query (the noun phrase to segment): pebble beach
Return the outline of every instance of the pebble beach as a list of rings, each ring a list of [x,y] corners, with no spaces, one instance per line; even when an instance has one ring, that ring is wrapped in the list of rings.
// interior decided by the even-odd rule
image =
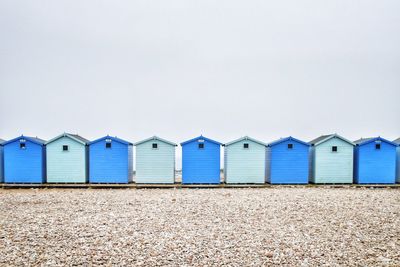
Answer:
[[[145,266],[260,266],[281,264],[291,266],[400,266],[400,191],[396,189],[358,188],[332,188],[278,187],[270,188],[216,189],[8,189],[0,190],[0,266],[27,265],[58,266],[72,265]]]

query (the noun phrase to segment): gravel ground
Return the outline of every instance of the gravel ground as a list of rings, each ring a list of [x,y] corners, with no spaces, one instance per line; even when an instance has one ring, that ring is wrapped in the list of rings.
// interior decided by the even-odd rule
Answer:
[[[214,265],[228,265],[237,266],[282,264],[311,266],[320,265],[361,265],[366,266],[387,265],[400,266],[400,190],[392,189],[303,188],[274,187],[261,189],[169,189],[117,190],[84,189],[66,190],[57,189],[25,190],[0,190],[0,266],[19,265],[144,265],[148,266],[165,265],[207,266]]]

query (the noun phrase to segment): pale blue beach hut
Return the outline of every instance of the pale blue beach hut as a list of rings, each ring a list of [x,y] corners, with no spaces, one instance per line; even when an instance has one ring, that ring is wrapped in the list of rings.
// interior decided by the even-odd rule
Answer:
[[[262,142],[247,136],[235,140],[227,143],[226,142],[224,149],[224,170],[225,182],[229,184],[261,184],[265,183],[266,175],[266,144]]]
[[[151,184],[173,184],[175,181],[175,152],[176,144],[156,136],[154,136],[135,143],[136,152],[135,156],[136,160],[136,175],[135,179],[136,183]]]
[[[347,139],[336,134],[330,134],[321,136],[309,142],[311,146],[310,155],[310,183],[339,183],[341,184],[353,182],[353,164],[354,146],[355,144]]]
[[[46,143],[47,167],[47,183],[86,183],[88,180],[88,147],[89,141],[81,136],[74,134],[64,133],[50,140]]]

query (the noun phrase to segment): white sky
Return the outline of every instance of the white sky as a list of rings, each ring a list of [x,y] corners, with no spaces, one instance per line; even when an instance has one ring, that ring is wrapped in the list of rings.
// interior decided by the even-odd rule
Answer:
[[[89,139],[94,139],[108,134],[115,135],[133,142],[155,135],[178,143],[201,134],[221,142],[227,142],[247,134],[265,142],[289,135],[308,141],[322,134],[336,132],[351,140],[363,137],[380,135],[391,140],[400,136],[400,1],[296,0],[270,1],[205,0],[81,1],[30,1],[0,0],[0,137],[7,140],[23,133],[49,139],[65,131],[79,134]]]

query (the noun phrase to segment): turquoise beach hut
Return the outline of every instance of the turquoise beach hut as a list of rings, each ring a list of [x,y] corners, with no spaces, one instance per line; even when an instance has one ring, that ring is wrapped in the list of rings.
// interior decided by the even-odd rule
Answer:
[[[41,183],[45,182],[46,167],[45,162],[46,157],[45,150],[45,141],[37,137],[31,137],[23,135],[3,143],[3,157],[4,179],[4,183]]]
[[[157,184],[173,184],[175,181],[175,152],[176,144],[156,136],[154,136],[138,142],[134,144],[136,148],[136,183]]]
[[[274,184],[307,184],[309,176],[309,144],[293,137],[289,136],[290,137],[282,138],[267,145],[267,182]]]
[[[205,137],[201,135],[200,136],[181,143],[182,151],[182,184],[220,184],[220,149],[221,143]]]
[[[321,136],[309,142],[311,146],[310,153],[310,183],[339,183],[341,184],[353,182],[353,167],[354,143],[336,134],[330,134]]]
[[[108,135],[93,141],[89,143],[89,183],[128,183],[132,182],[133,170],[133,145],[129,142],[119,138]]]
[[[397,139],[393,141],[393,142],[398,145],[397,148],[397,156],[396,173],[397,173],[396,176],[396,182],[399,183],[400,183],[400,138]]]
[[[247,136],[235,140],[227,143],[226,142],[224,149],[224,170],[225,182],[229,184],[261,184],[265,183],[266,175],[266,144],[262,142]]]
[[[89,141],[81,136],[74,134],[64,133],[50,140],[46,143],[47,167],[47,183],[86,183],[88,180],[88,147]]]
[[[364,138],[354,141],[356,145],[354,152],[354,177],[355,183],[364,184],[394,184],[396,181],[396,152],[397,144],[380,137],[374,137],[372,138]]]
[[[6,140],[0,139],[0,183],[3,183],[4,180],[3,175],[3,147],[2,145],[5,141]]]

